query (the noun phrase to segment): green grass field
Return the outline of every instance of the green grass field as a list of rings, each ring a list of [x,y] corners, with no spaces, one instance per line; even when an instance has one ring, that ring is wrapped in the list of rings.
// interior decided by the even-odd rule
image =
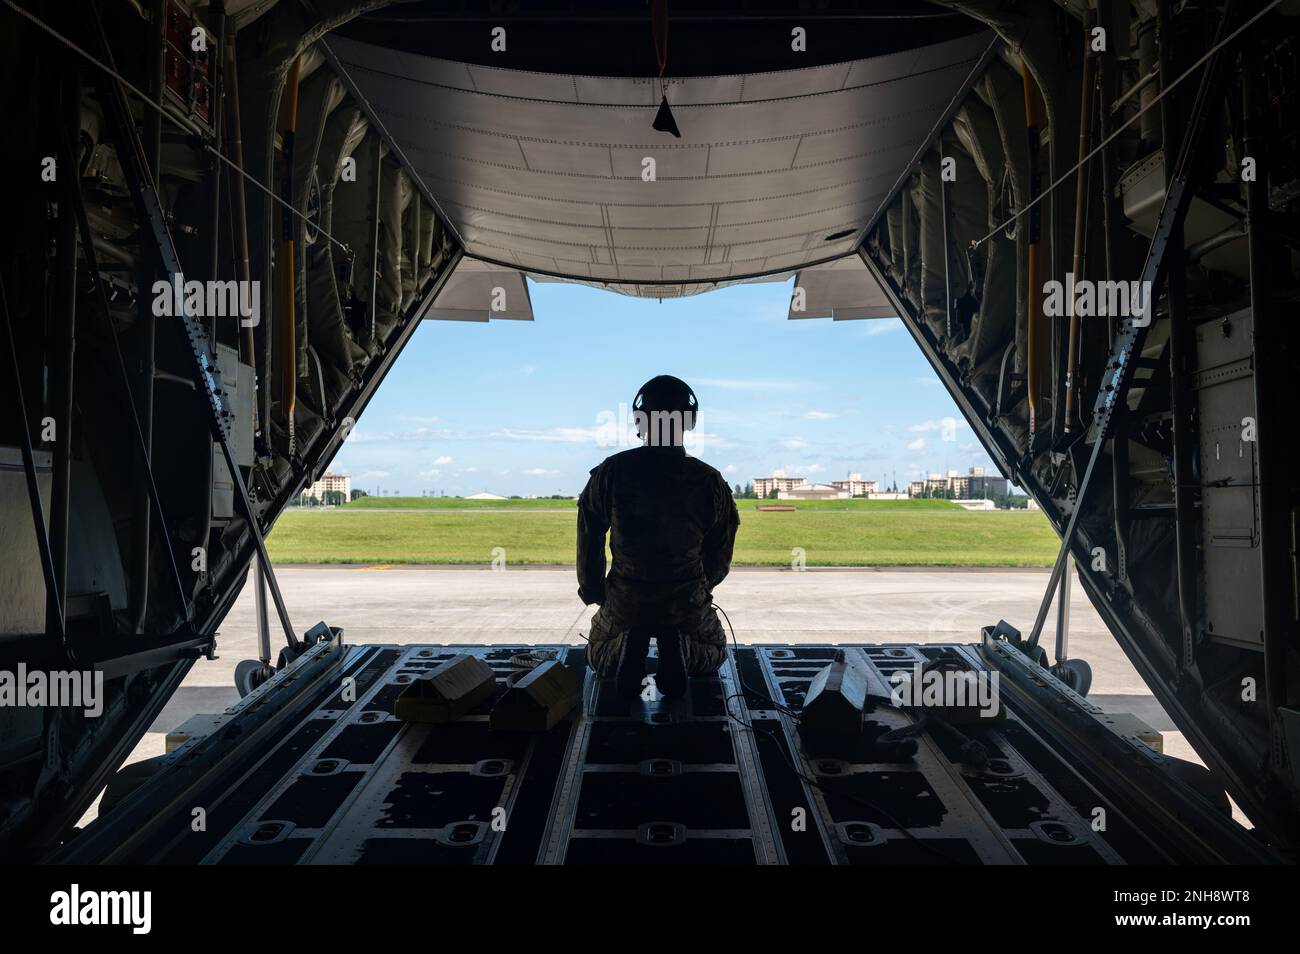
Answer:
[[[534,499],[474,500],[458,497],[385,497],[367,496],[351,502],[338,509],[343,511],[404,510],[571,510],[576,506],[576,499]]]
[[[1056,555],[1057,539],[1041,511],[967,512],[944,501],[859,501],[806,502],[795,512],[759,512],[741,502],[741,523],[734,554],[735,565],[790,565],[793,547],[803,547],[808,566],[1048,566]],[[484,564],[491,562],[493,547],[503,547],[508,564],[572,564],[575,552],[576,529],[574,513],[533,512],[573,507],[567,501],[463,501],[464,506],[433,506],[385,513],[376,506],[285,512],[266,541],[273,560],[283,563],[395,563]],[[383,502],[391,506],[407,499],[440,503],[457,498],[389,498]],[[822,504],[876,504],[872,506],[833,509]],[[461,512],[457,510],[500,510],[516,512]],[[496,507],[474,507],[485,502]]]
[[[404,510],[572,510],[576,505],[576,499],[532,499],[474,500],[458,497],[380,497],[368,496],[349,503],[338,509],[345,511]],[[858,499],[792,502],[776,500],[736,499],[739,510],[753,510],[762,505],[795,505],[799,511],[812,510],[943,510],[954,511],[960,509],[950,501],[941,499],[876,500]]]
[[[962,509],[948,499],[906,499],[902,500],[872,499],[854,499],[809,501],[798,501],[759,499],[735,499],[739,511],[754,510],[761,506],[794,506],[797,511],[901,511],[905,512],[938,510],[954,512]]]

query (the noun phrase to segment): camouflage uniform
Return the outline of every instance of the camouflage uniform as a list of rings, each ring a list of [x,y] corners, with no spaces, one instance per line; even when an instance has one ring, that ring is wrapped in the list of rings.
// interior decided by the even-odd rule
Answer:
[[[670,627],[682,634],[689,675],[715,673],[725,657],[726,640],[719,617],[711,607],[711,593],[729,571],[739,516],[729,487],[716,469],[686,454],[681,446],[643,446],[611,456],[593,470],[578,502],[577,571],[580,597],[586,605],[601,604],[590,625],[588,661],[602,675],[614,672],[626,630],[641,626],[655,633]],[[605,574],[605,533],[610,537],[611,569]]]

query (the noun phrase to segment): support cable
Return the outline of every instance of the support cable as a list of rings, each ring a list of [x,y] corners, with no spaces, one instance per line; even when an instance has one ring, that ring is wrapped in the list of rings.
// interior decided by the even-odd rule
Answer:
[[[30,12],[22,8],[13,0],[0,0],[8,7],[118,82],[150,108],[158,112],[187,134],[199,137],[198,130],[172,114],[115,70]],[[332,243],[340,248],[350,260],[353,254],[351,248],[316,223],[312,223],[305,214],[283,199],[279,194],[242,168],[216,148],[199,138],[198,145],[259,190],[292,214],[297,216]]]
[[[1140,275],[1140,288],[1150,288],[1143,324],[1137,325],[1132,317],[1122,321],[1098,390],[1093,417],[1094,438],[1091,454],[1078,487],[1074,506],[1062,536],[1060,548],[1031,632],[1026,642],[1032,649],[1037,646],[1055,591],[1068,564],[1076,530],[1096,465],[1110,436],[1117,410],[1126,407],[1127,394],[1151,323],[1154,319],[1155,296],[1163,285],[1169,267],[1166,252],[1172,240],[1180,235],[1191,198],[1190,178],[1195,153],[1206,127],[1209,102],[1219,84],[1222,61],[1217,55],[1228,40],[1220,39],[1213,45],[1192,106],[1187,133],[1182,139]],[[1222,37],[1235,10],[1235,0],[1228,0],[1216,32],[1216,39]],[[1227,39],[1240,35],[1244,27],[1232,32]]]
[[[235,500],[245,520],[274,602],[289,648],[296,651],[299,646],[266,550],[258,515],[251,502],[240,467],[233,450],[227,420],[230,416],[218,394],[213,367],[207,351],[206,330],[187,310],[182,310],[181,323],[194,380],[203,397],[213,441],[220,446],[234,490]],[[158,196],[148,172],[143,150],[122,86],[109,81],[117,73],[109,69],[100,78],[99,92],[118,153],[118,157],[140,219],[153,238],[162,272],[174,283],[182,273],[181,264]],[[111,50],[98,5],[92,7],[91,29],[106,57],[111,61]]]
[[[1272,0],[1265,7],[1228,35],[1214,44],[1210,49],[1170,83],[1162,87],[1149,103],[1142,107],[1131,117],[1121,124],[1078,162],[1028,203],[982,237],[971,242],[971,250],[976,249],[1005,229],[1066,181],[1103,149],[1183,81],[1256,22],[1281,4],[1283,0]]]
[[[92,234],[80,188],[73,187],[72,191],[74,198],[73,206],[82,243],[82,248],[95,292],[99,312],[104,322],[106,334],[110,340],[130,417],[132,434],[148,480],[148,490],[154,515],[166,544],[164,548],[170,565],[181,612],[189,623],[191,615],[191,604],[183,584],[153,471],[151,457],[134,397],[131,392],[130,377],[104,289],[92,240]],[[68,157],[73,156],[71,144],[65,131],[62,145]]]
[[[3,278],[0,276],[0,311],[3,315],[22,442],[21,447],[36,537],[47,593],[47,604],[58,627],[57,634],[61,642],[66,638],[66,627],[58,583],[54,569],[54,561],[41,499],[22,383],[20,366]]]

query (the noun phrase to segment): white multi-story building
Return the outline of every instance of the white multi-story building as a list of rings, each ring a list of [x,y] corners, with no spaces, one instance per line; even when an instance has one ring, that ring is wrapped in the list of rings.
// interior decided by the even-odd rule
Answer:
[[[335,474],[327,470],[320,478],[306,489],[303,494],[324,503],[326,492],[337,491],[342,493],[344,501],[350,500],[351,491],[351,479],[349,474]]]
[[[880,487],[876,480],[863,480],[859,473],[850,473],[847,479],[830,481],[830,485],[838,490],[847,491],[851,497],[861,497],[876,493]]]
[[[778,470],[768,477],[755,477],[752,481],[755,493],[758,498],[766,498],[774,490],[778,492],[788,492],[807,485],[806,477],[788,477],[783,470]]]
[[[945,474],[930,474],[926,479],[910,482],[908,489],[909,496],[920,497],[947,496],[961,499],[972,499],[1005,495],[1008,491],[1008,480],[1000,476],[987,475],[983,467],[972,467],[967,474],[963,475],[954,470],[950,470]]]

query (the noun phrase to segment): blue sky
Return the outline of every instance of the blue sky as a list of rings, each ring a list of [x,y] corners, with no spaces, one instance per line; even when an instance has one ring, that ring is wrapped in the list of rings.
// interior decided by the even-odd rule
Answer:
[[[659,373],[675,374],[692,384],[702,405],[698,426],[687,448],[740,484],[779,467],[817,482],[840,478],[852,470],[867,479],[908,481],[929,472],[993,466],[903,326],[895,319],[834,322],[828,319],[787,320],[792,282],[740,286],[661,303],[575,285],[529,282],[536,321],[423,322],[337,455],[330,469],[352,474],[354,488],[381,493],[462,495],[484,490],[504,495],[577,494],[591,466],[627,445],[610,442],[640,383]]]

